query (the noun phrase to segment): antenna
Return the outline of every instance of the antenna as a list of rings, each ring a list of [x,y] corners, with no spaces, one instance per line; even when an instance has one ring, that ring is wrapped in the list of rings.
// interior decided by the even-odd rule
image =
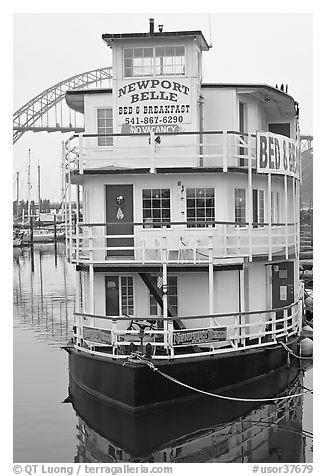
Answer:
[[[208,14],[209,30],[209,38],[210,44],[209,42],[209,47],[212,48],[212,41],[211,26],[211,19],[210,14]]]

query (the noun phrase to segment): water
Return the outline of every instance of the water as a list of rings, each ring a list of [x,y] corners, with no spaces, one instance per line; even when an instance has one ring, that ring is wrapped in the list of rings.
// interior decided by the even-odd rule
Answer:
[[[74,268],[65,262],[63,246],[59,244],[55,254],[55,245],[39,245],[34,247],[33,260],[29,249],[14,249],[13,269],[14,273],[14,441],[13,448],[14,462],[36,463],[107,462],[172,462],[176,463],[217,462],[255,462],[259,463],[312,462],[312,396],[308,395],[259,406],[255,403],[237,403],[208,398],[167,410],[135,417],[111,408],[70,384],[70,396],[69,391],[68,361],[66,352],[61,348],[71,336],[75,288]],[[276,388],[282,393],[300,393],[303,385],[312,389],[312,369],[307,363],[305,371],[295,368],[280,372],[267,380],[238,389],[239,396],[261,396]]]

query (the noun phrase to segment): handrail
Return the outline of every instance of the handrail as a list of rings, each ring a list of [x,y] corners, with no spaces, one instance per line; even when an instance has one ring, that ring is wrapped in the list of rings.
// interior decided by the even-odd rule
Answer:
[[[150,344],[150,354],[156,359],[175,359],[189,357],[205,357],[213,355],[275,345],[281,340],[286,342],[292,336],[300,334],[302,326],[301,316],[302,304],[302,299],[298,299],[292,304],[279,308],[260,311],[249,311],[230,313],[181,317],[176,318],[159,316],[140,317],[130,316],[104,316],[96,314],[74,312],[75,325],[74,338],[74,343],[77,349],[92,354],[123,359],[130,355],[130,343],[140,345],[141,352],[144,352],[145,337]],[[176,319],[182,320],[209,319],[209,324],[198,323],[193,327],[188,327],[184,329],[173,329],[172,323]],[[143,325],[139,330],[117,327],[119,322],[150,322],[149,326]],[[112,321],[110,328],[95,326],[95,319],[106,319]],[[163,329],[158,329],[154,327],[156,321],[168,321],[168,326]],[[194,353],[189,351],[189,346],[198,345],[198,341],[203,346]],[[256,315],[258,320],[241,319],[241,317],[250,315]],[[233,318],[232,322],[223,323],[223,318],[229,318]],[[218,337],[214,336],[214,332],[223,332]],[[101,346],[105,347],[105,355],[101,350]],[[92,323],[87,323],[90,318]],[[185,334],[187,339],[182,338]],[[156,354],[158,348],[161,350]]]
[[[153,132],[153,136],[166,136],[185,135],[183,136],[190,135],[222,135],[224,131],[220,130],[209,130],[205,131],[188,131],[166,132]],[[75,134],[71,136],[76,138],[82,136],[86,138],[91,137],[135,137],[135,134],[131,133],[108,133],[104,134],[100,133],[87,133],[81,132],[83,133]],[[226,133],[236,135],[248,137],[250,136],[255,138],[257,134],[253,133],[242,132],[230,130],[226,130]],[[137,133],[137,136],[150,136],[152,133]],[[150,123],[148,126],[151,127]]]
[[[249,222],[218,221],[179,221],[161,222],[157,221],[153,222],[124,222],[122,223],[113,222],[95,223],[79,223],[79,226],[83,227],[100,226],[108,226],[131,225],[135,226],[160,225],[162,228],[165,227],[167,228],[173,225],[191,225],[195,228],[196,225],[231,225],[243,227],[249,225]],[[275,226],[294,226],[298,224],[294,222],[292,223],[278,223],[274,222],[270,225]],[[257,225],[258,227],[267,226],[269,225],[269,223],[252,222],[253,225]]]
[[[138,318],[134,316],[126,316],[122,317],[116,316],[110,316],[94,314],[78,312],[73,312],[73,314],[78,316],[97,319],[103,319],[120,321],[137,320],[147,320],[164,321],[191,320],[198,319],[217,318],[230,317],[241,316],[245,316],[259,314],[267,314],[273,312],[277,312],[284,311],[290,309],[298,304],[302,300],[298,298],[298,300],[288,305],[283,307],[265,310],[236,312],[219,314],[210,314],[191,316],[179,316],[175,318],[171,317],[166,318],[162,317],[150,316],[148,319],[144,318]]]

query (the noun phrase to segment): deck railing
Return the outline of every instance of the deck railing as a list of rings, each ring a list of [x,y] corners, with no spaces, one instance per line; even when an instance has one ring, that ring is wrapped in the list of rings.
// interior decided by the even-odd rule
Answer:
[[[174,222],[118,223],[81,223],[70,226],[67,241],[67,254],[70,261],[77,264],[86,263],[92,264],[105,263],[128,263],[151,264],[164,262],[177,264],[184,263],[193,264],[208,263],[220,258],[247,257],[251,260],[253,255],[267,255],[271,261],[273,255],[283,253],[287,258],[290,251],[298,252],[299,246],[299,237],[297,231],[297,225],[293,223],[255,223],[251,226],[247,223],[226,222],[218,221],[205,221],[201,222]],[[119,226],[124,227],[129,226],[134,231],[129,234],[119,234]]]
[[[108,316],[78,312],[74,312],[74,346],[93,354],[114,356],[116,358],[124,358],[132,352],[136,351],[160,359],[190,357],[237,351],[246,349],[269,346],[281,342],[287,342],[290,337],[300,333],[302,324],[302,302],[300,298],[291,305],[277,309],[212,315],[168,318],[150,316],[148,321],[131,316]],[[175,330],[172,321],[181,321],[185,325],[185,329]],[[191,320],[196,320],[196,328],[190,328]],[[203,325],[198,324],[202,320]]]
[[[148,169],[153,173],[158,168],[179,168],[183,167],[202,168],[219,168],[226,172],[231,167],[248,167],[249,161],[252,168],[256,168],[256,134],[225,130],[219,131],[155,133],[151,132],[136,134],[92,134],[82,133],[74,136],[66,142],[67,160],[67,167],[82,174],[87,169],[99,169],[109,167],[116,167]],[[101,139],[106,145],[99,145]]]

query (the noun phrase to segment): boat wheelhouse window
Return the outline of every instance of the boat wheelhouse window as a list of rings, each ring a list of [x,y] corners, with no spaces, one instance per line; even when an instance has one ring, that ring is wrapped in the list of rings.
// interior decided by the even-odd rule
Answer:
[[[205,222],[211,222],[215,221],[215,203],[214,188],[188,188],[186,191],[187,222],[187,227],[207,227],[210,225]]]
[[[169,305],[172,307],[176,314],[178,313],[178,309],[177,286],[177,276],[168,276],[168,288],[167,292]],[[150,316],[162,316],[163,312],[162,308],[157,302],[154,296],[150,292]],[[153,276],[153,278],[157,280],[157,287],[160,288],[162,287],[162,278],[159,276]]]
[[[246,221],[246,190],[244,189],[234,189],[234,204],[235,222],[240,224],[245,225]]]
[[[260,223],[263,224],[265,215],[264,214],[264,202],[265,204],[264,195],[264,190],[257,189],[253,189],[253,218],[254,228],[258,227]]]
[[[170,189],[143,189],[143,223],[150,222],[142,227],[147,228],[161,228],[165,222],[167,227],[171,226],[167,224],[170,222],[171,215],[170,196]]]
[[[104,134],[113,134],[113,117],[112,108],[98,108],[97,111],[97,132],[99,135]],[[113,146],[113,137],[98,137],[98,146]]]
[[[155,70],[156,76],[169,75],[185,75],[185,46],[165,46],[155,48]]]
[[[123,52],[124,78],[134,77],[152,76],[175,75],[185,75],[185,46],[161,46],[156,48],[148,47],[125,48]]]
[[[123,52],[124,54],[124,78],[131,77],[153,76],[154,53],[154,49],[151,47],[140,47],[136,48],[125,48]]]

